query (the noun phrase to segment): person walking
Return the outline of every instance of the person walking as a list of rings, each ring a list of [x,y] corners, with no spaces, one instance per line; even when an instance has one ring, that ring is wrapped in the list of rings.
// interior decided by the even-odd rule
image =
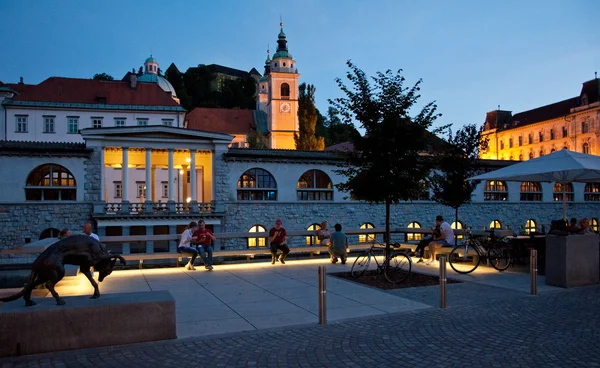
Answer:
[[[192,221],[184,231],[181,236],[180,242],[178,248],[178,252],[184,254],[191,256],[191,258],[186,267],[187,270],[195,270],[194,262],[198,255],[198,251],[193,247],[193,243],[196,239],[193,234],[197,227],[197,223]]]
[[[272,265],[278,260],[283,264],[285,264],[285,258],[290,252],[289,248],[287,244],[287,237],[286,230],[282,226],[282,220],[278,218],[275,222],[275,227],[270,229],[269,234],[270,249],[272,256]],[[278,249],[282,251],[281,256],[277,259],[277,253]]]
[[[330,242],[329,251],[331,262],[333,264],[337,263],[338,257],[341,258],[341,263],[345,265],[347,258],[348,237],[342,231],[342,227],[339,223],[334,225],[335,231],[330,237]]]
[[[216,239],[213,233],[210,229],[207,229],[204,220],[198,220],[198,229],[193,233],[194,241],[201,256],[203,260],[205,265],[205,269],[211,271],[213,268],[213,244]]]

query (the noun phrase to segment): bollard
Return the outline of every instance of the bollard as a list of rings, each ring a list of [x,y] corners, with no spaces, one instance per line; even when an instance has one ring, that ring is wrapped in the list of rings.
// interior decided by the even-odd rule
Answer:
[[[531,248],[530,253],[530,263],[531,285],[531,295],[537,295],[537,275],[538,271],[537,256],[537,250]]]
[[[319,324],[326,324],[326,270],[325,266],[319,266],[318,270],[319,282]]]
[[[443,256],[439,258],[439,262],[440,268],[439,267],[440,288],[440,308],[446,308],[446,280],[447,282],[446,275],[446,258],[447,257]]]

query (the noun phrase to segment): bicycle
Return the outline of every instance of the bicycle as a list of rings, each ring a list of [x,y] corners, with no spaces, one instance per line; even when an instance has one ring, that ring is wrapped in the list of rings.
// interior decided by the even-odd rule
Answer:
[[[490,265],[499,271],[504,271],[511,265],[512,261],[511,252],[507,244],[501,241],[496,237],[493,228],[490,232],[490,237],[489,241],[486,237],[479,237],[473,236],[469,231],[468,237],[464,244],[455,246],[450,253],[448,259],[450,265],[455,272],[462,274],[467,274],[473,272],[479,265],[482,258],[485,258]]]
[[[393,247],[390,247],[390,255],[380,264],[377,258],[377,255],[374,249],[377,247],[384,249],[385,247],[375,241],[374,240],[370,248],[362,254],[358,256],[354,262],[350,272],[353,277],[357,278],[363,275],[369,267],[371,259],[373,258],[377,266],[377,273],[380,274],[382,273],[389,282],[396,283],[404,281],[410,274],[412,267],[412,260],[404,252],[392,250],[392,248],[397,248],[400,246],[396,243]]]

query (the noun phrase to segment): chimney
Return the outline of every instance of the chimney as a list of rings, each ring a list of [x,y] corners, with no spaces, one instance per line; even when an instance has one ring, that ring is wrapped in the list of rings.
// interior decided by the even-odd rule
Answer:
[[[135,73],[131,73],[130,76],[130,88],[132,89],[136,89],[137,83],[137,79],[138,81],[137,75]]]
[[[20,77],[19,85],[20,84],[24,84],[23,79],[23,77]]]

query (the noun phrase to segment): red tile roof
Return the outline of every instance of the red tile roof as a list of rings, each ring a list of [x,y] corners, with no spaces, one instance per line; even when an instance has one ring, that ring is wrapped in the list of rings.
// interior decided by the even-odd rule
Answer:
[[[231,134],[247,134],[251,129],[255,129],[254,114],[254,110],[244,109],[208,108],[196,107],[186,115],[187,128],[190,129]]]
[[[105,98],[105,104],[112,105],[164,106],[180,106],[177,102],[172,99],[168,93],[163,90],[155,83],[138,83],[135,89],[130,88],[129,82],[119,81],[102,81],[87,79],[66,78],[58,77],[51,77],[37,85],[15,84],[8,85],[20,94],[14,96],[13,100],[18,101],[67,103],[98,104],[100,98]]]

